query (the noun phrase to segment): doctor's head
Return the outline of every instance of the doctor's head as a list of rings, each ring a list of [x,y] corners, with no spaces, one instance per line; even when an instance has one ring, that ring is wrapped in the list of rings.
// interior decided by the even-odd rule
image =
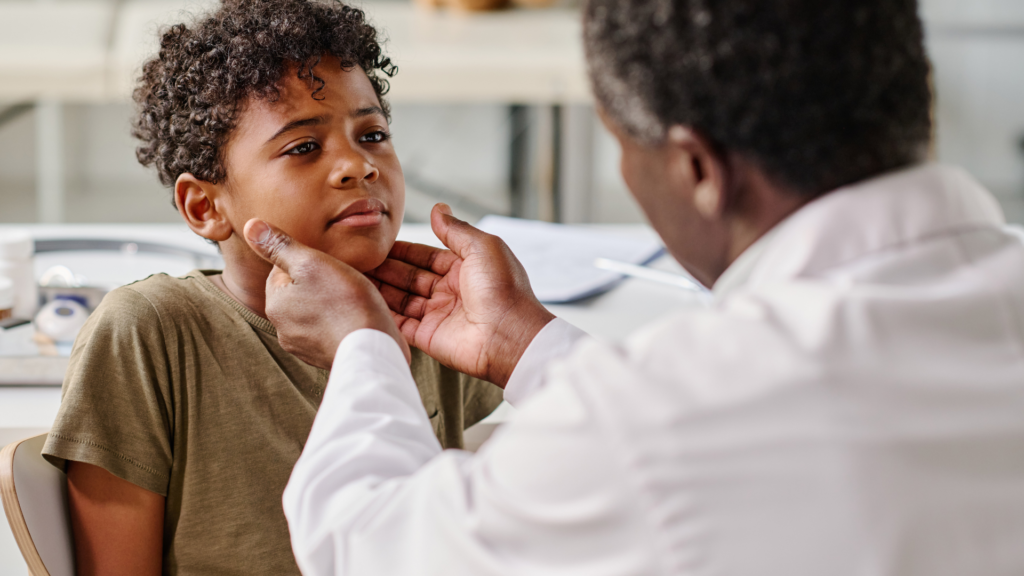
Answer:
[[[390,140],[386,77],[394,73],[362,11],[333,1],[281,0],[230,0],[211,14],[189,24],[178,24],[163,32],[159,54],[146,63],[134,95],[138,110],[132,132],[141,142],[136,154],[142,164],[155,166],[162,182],[173,189],[173,204],[194,232],[220,244],[227,263],[255,269],[270,268],[250,250],[242,235],[245,223],[255,216],[272,223],[305,244],[324,251],[365,272],[382,263],[396,238],[404,210],[404,179]]]
[[[924,160],[931,133],[929,72],[915,0],[867,0],[856,2],[822,2],[814,0],[589,0],[585,6],[584,35],[592,85],[603,120],[622,145],[622,171],[627,184],[674,255],[704,282],[713,282],[757,230],[773,224],[806,202],[836,188]]]

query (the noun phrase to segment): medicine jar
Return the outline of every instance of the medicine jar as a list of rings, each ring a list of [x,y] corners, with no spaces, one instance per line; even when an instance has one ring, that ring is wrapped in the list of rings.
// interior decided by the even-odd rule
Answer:
[[[21,232],[0,232],[0,276],[8,278],[13,282],[14,299],[13,314],[17,318],[32,319],[38,307],[38,289],[34,274],[33,260],[35,251],[33,238],[28,234]]]

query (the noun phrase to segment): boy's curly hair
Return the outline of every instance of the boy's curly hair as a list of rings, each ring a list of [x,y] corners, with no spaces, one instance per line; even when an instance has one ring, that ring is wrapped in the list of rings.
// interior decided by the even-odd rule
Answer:
[[[278,84],[283,74],[297,64],[298,78],[310,81],[313,99],[325,84],[312,70],[324,56],[336,56],[345,70],[358,66],[366,72],[386,114],[390,111],[383,97],[388,92],[388,82],[376,72],[391,78],[397,70],[379,46],[376,30],[366,20],[363,11],[334,0],[226,0],[218,10],[190,26],[181,22],[163,32],[158,55],[146,62],[133,96],[137,109],[131,134],[142,142],[135,154],[142,165],[156,167],[161,182],[170,188],[182,173],[190,173],[201,180],[217,184],[227,177],[220,150],[235,127],[240,105],[251,96],[272,101],[279,97]]]

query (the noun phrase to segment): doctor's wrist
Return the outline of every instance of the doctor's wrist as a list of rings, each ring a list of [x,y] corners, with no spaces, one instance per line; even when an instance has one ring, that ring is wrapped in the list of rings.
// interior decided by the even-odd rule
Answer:
[[[490,359],[487,380],[502,388],[504,388],[527,348],[540,331],[556,317],[546,309],[538,303],[536,307],[532,307],[510,316],[493,337],[492,354]]]

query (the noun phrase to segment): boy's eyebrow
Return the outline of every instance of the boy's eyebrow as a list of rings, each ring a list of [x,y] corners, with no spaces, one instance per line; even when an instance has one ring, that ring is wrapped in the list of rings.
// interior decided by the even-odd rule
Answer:
[[[266,141],[269,143],[288,132],[303,127],[324,125],[329,122],[330,118],[326,116],[317,116],[298,120],[290,122],[280,129],[270,138]],[[374,105],[355,110],[349,115],[354,118],[359,118],[372,115],[378,115],[385,116],[383,109],[379,106]]]
[[[329,121],[329,118],[325,116],[318,116],[309,118],[301,119],[290,122],[280,129],[270,138],[266,142],[269,143],[286,133],[299,128],[311,126],[319,126],[325,124]]]
[[[354,118],[359,118],[363,117],[377,114],[378,115],[385,116],[383,109],[379,106],[374,105],[358,109],[352,112],[350,116]]]

